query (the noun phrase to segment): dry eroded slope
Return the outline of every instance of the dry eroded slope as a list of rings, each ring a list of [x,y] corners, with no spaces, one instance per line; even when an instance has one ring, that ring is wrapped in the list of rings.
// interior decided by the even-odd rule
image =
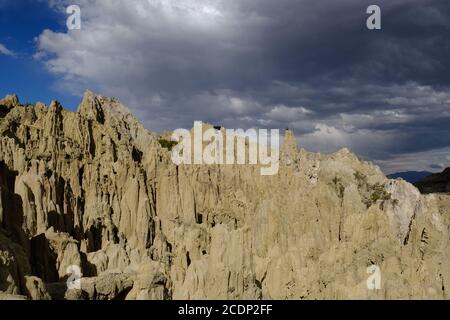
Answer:
[[[0,288],[3,297],[22,295],[34,299],[54,298],[125,299],[157,299],[200,298],[241,299],[408,298],[449,298],[450,279],[449,216],[449,198],[444,195],[421,195],[414,186],[400,180],[388,180],[376,166],[362,161],[345,149],[333,155],[312,154],[297,148],[292,134],[288,131],[282,148],[280,173],[274,176],[261,176],[256,166],[174,166],[170,160],[170,152],[160,146],[156,136],[148,131],[118,102],[87,92],[77,112],[68,112],[55,102],[49,107],[39,104],[26,107],[20,105],[15,96],[0,101]],[[71,265],[79,265],[83,271],[82,290],[65,290],[66,268]],[[381,268],[382,290],[367,290],[367,267],[374,264]]]

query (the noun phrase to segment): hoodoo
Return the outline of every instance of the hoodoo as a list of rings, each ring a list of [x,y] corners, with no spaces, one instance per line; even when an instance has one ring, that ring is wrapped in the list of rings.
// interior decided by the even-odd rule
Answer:
[[[87,92],[77,112],[69,112],[55,102],[50,108],[42,104],[24,107],[14,95],[0,101],[0,298],[59,299],[367,299],[449,298],[450,278],[450,250],[449,246],[450,206],[449,196],[445,194],[422,195],[414,186],[402,180],[388,180],[376,165],[360,160],[347,149],[328,155],[311,153],[297,147],[294,136],[288,131],[280,150],[279,171],[272,176],[261,176],[259,168],[252,165],[177,165],[172,162],[170,148],[143,127],[119,101]],[[68,278],[74,285],[68,288]]]

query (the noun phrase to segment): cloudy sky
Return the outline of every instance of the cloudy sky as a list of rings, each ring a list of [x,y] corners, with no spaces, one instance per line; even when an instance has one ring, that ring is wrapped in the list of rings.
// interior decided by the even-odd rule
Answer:
[[[48,102],[54,97],[70,109],[75,109],[84,90],[88,87],[101,94],[117,97],[132,110],[148,129],[159,132],[179,128],[190,128],[196,119],[233,128],[293,128],[300,146],[312,151],[331,152],[345,146],[366,159],[375,161],[388,173],[407,170],[440,171],[450,164],[450,2],[446,0],[129,0],[0,0],[0,90],[0,95],[17,91],[23,100]],[[70,3],[81,6],[82,30],[67,30],[65,9]],[[382,30],[371,31],[366,28],[367,7],[372,4],[380,5],[382,12]]]

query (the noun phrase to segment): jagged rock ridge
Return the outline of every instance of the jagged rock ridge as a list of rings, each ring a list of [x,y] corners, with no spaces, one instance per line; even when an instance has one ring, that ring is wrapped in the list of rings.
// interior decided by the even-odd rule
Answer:
[[[280,154],[281,166],[277,176],[260,176],[258,167],[249,165],[205,166],[175,166],[170,159],[170,153],[158,143],[158,137],[147,130],[116,100],[94,95],[87,91],[77,112],[65,111],[57,101],[49,105],[21,106],[16,95],[0,100],[0,287],[2,297],[89,299],[242,299],[447,298],[450,285],[448,197],[441,195],[421,195],[415,187],[401,180],[388,180],[376,166],[360,160],[346,149],[331,155],[312,154],[298,148],[292,133],[288,131]],[[83,275],[80,290],[66,290],[67,266],[80,265]],[[378,264],[382,273],[382,290],[367,290],[367,266]]]

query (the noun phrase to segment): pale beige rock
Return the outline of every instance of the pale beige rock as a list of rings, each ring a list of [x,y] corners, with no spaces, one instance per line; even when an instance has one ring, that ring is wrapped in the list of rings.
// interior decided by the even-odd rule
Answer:
[[[10,295],[27,295],[25,278],[37,276],[46,283],[51,296],[60,299],[402,299],[448,298],[450,284],[450,252],[449,248],[450,202],[448,195],[421,195],[415,187],[403,181],[387,179],[378,167],[359,159],[346,148],[330,155],[314,154],[298,148],[292,131],[287,131],[280,152],[280,170],[276,176],[261,176],[259,166],[239,165],[173,165],[169,150],[161,146],[156,135],[147,131],[118,100],[99,96],[87,91],[77,112],[68,112],[56,101],[49,108],[40,103],[29,107],[20,106],[18,99],[9,97],[1,102],[0,125],[0,229],[0,290]],[[81,290],[66,290],[67,268],[74,265],[82,268]],[[378,265],[381,272],[381,290],[367,290],[367,267]],[[32,297],[45,297],[45,286],[37,280]]]
[[[21,246],[11,240],[6,233],[4,233],[0,228],[0,292],[11,295],[18,295],[23,294],[21,284],[25,276],[26,275],[31,273],[31,269],[25,252]]]
[[[18,295],[13,295],[7,294],[0,292],[0,300],[11,301],[18,301],[27,300],[27,298],[26,296]]]
[[[4,106],[10,108],[12,108],[18,105],[19,105],[19,100],[17,96],[17,95],[13,94],[15,95],[7,95],[5,98],[1,99],[0,100],[0,106]]]
[[[39,278],[32,276],[25,276],[25,287],[28,294],[28,297],[33,300],[50,300],[50,295],[48,294],[47,289],[45,285],[40,278]]]
[[[82,279],[81,284],[81,291],[87,294],[86,298],[90,299],[101,300],[124,299],[133,286],[133,280],[129,278],[128,274],[122,274],[106,273],[98,277]]]

